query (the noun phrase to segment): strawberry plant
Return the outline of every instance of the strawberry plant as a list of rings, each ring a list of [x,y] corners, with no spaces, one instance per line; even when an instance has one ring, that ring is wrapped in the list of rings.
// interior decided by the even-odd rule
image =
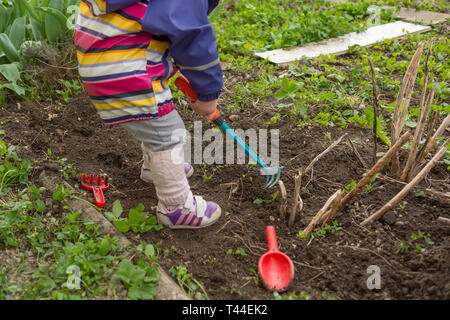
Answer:
[[[135,208],[130,209],[128,218],[119,218],[122,213],[123,209],[118,200],[116,200],[113,205],[113,212],[109,212],[104,215],[113,222],[117,229],[122,232],[127,232],[131,229],[134,233],[143,233],[149,231],[157,231],[161,229],[162,225],[158,224],[157,221],[156,216],[150,214],[144,211],[144,207],[141,203]]]
[[[111,279],[111,282],[115,284],[123,284],[128,290],[128,298],[133,300],[142,299],[148,300],[156,297],[157,292],[155,287],[159,280],[160,276],[156,265],[151,265],[142,258],[138,260],[136,267],[129,259],[125,259],[119,264],[118,269]]]

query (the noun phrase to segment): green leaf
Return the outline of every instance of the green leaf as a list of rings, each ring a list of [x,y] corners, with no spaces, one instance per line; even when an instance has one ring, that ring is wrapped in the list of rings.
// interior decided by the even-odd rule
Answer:
[[[5,33],[1,33],[3,34],[0,34],[0,49],[6,56],[10,62],[16,62],[20,61],[19,53],[18,52],[9,38]]]
[[[45,31],[47,40],[51,43],[55,43],[57,39],[61,37],[62,33],[61,30],[61,25],[59,21],[55,16],[50,13],[47,13],[45,19]]]
[[[147,257],[151,257],[155,256],[155,250],[153,245],[151,244],[147,244],[145,248],[144,253]]]
[[[43,40],[44,38],[43,34],[42,33],[43,27],[41,23],[37,20],[30,17],[30,23],[33,36],[34,40],[39,41]]]
[[[129,221],[130,225],[134,225],[139,224],[144,221],[145,221],[147,214],[148,213],[143,212],[144,208],[145,207],[141,204],[140,204],[134,209],[130,209],[128,221]]]
[[[378,138],[382,141],[389,147],[391,146],[391,143],[389,139],[388,135],[385,131],[386,128],[382,126],[381,120],[380,117],[377,117],[377,134]],[[374,118],[373,109],[369,107],[370,108],[366,108],[365,113],[364,113],[366,117],[368,125],[373,129],[373,120]]]
[[[62,12],[64,9],[64,1],[58,0],[50,0],[49,4],[48,5],[49,8],[53,8],[58,10]]]
[[[39,21],[39,17],[36,12],[33,8],[31,4],[28,0],[18,0],[21,4],[29,13],[31,17],[29,18],[32,18],[38,21]]]
[[[120,200],[115,200],[113,204],[112,212],[116,218],[119,218],[123,211],[123,209],[121,205]]]
[[[41,200],[39,199],[34,202],[34,206],[37,211],[41,213],[44,213],[45,209],[45,203]]]
[[[20,17],[15,19],[11,27],[10,33],[9,34],[9,38],[10,40],[13,44],[16,49],[19,49],[25,38],[25,17]]]
[[[110,221],[114,221],[118,219],[121,215],[123,211],[123,209],[121,205],[120,200],[115,200],[113,204],[112,212],[105,212],[105,214],[106,218]]]
[[[4,32],[4,29],[5,31],[7,25],[8,19],[7,11],[4,5],[0,3],[0,33]]]
[[[261,199],[256,199],[252,202],[255,204],[259,205],[263,204],[263,200]]]
[[[45,12],[45,16],[44,27],[47,40],[52,43],[56,41],[67,29],[67,19],[62,12],[58,10],[53,8],[45,7],[44,8],[40,7],[39,10]]]
[[[110,212],[104,212],[105,217],[109,220],[108,221],[113,222],[118,219],[112,214],[114,213]]]
[[[101,242],[99,246],[99,250],[98,251],[100,255],[104,256],[109,252],[110,248],[109,240],[108,238],[104,238]]]
[[[331,78],[335,79],[339,82],[341,83],[345,81],[346,78],[344,78],[346,77],[338,74],[329,74],[328,77]]]
[[[123,260],[119,266],[119,270],[115,273],[113,277],[117,279],[117,278],[120,279],[130,286],[138,286],[142,281],[145,276],[145,271],[141,268],[137,267],[137,268],[133,265],[131,261],[127,260]]]
[[[295,80],[289,79],[286,77],[284,77],[281,83],[281,87],[275,93],[275,99],[280,100],[287,97],[293,97],[295,94],[300,88],[302,84],[297,83]]]
[[[15,83],[6,83],[4,84],[0,84],[0,88],[5,87],[3,88],[7,88],[13,91],[17,94],[21,96],[24,96],[25,94],[25,90],[24,88],[20,86]]]
[[[15,83],[19,80],[20,80],[20,75],[19,70],[16,64],[14,63],[10,63],[12,64],[6,64],[0,65],[0,74],[4,76],[7,81]]]
[[[405,122],[406,126],[410,128],[415,128],[417,126],[417,122],[415,121],[414,121],[407,119]]]
[[[161,277],[158,268],[156,264],[146,268],[146,277],[144,278],[144,282],[147,283],[157,284]]]
[[[133,265],[130,260],[125,259],[119,264],[118,269],[111,279],[112,281],[121,280],[127,284],[131,284],[131,275],[135,269]]]
[[[225,11],[223,3],[221,3],[209,14],[208,19],[211,22],[213,22]]]
[[[69,215],[68,216],[70,222],[74,222],[81,214],[80,212],[75,212]]]
[[[267,200],[261,199],[256,199],[252,202],[258,205],[260,205],[264,203],[265,204],[269,204],[273,203],[276,199],[278,194],[278,191],[276,191],[273,196],[272,199]]]
[[[155,298],[157,293],[157,292],[154,286],[143,286],[139,288],[135,287],[130,288],[128,294],[128,298],[134,300],[150,300]]]
[[[115,220],[114,223],[115,226],[119,231],[124,232],[128,232],[130,228],[130,222],[129,224],[128,220]]]
[[[37,284],[40,289],[40,290],[42,293],[46,293],[50,291],[56,287],[56,283],[49,277],[45,275],[46,276],[42,276],[38,281]]]
[[[307,105],[301,105],[298,110],[299,110],[300,115],[304,117],[305,117],[308,109]]]

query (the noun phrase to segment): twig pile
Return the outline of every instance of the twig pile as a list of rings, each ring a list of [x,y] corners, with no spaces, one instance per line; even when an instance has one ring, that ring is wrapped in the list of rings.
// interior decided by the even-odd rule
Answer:
[[[331,221],[336,214],[378,173],[390,164],[391,180],[404,185],[402,190],[381,208],[364,220],[360,225],[365,226],[379,219],[387,212],[397,205],[405,196],[425,178],[430,171],[444,155],[450,142],[449,138],[439,146],[439,150],[428,163],[424,160],[437,145],[437,142],[450,124],[450,116],[449,114],[435,132],[438,120],[439,111],[435,111],[429,116],[435,93],[434,88],[428,91],[428,63],[432,48],[432,43],[429,45],[424,68],[424,81],[419,104],[419,118],[413,135],[408,131],[402,134],[411,101],[425,43],[421,41],[408,67],[397,96],[395,106],[391,130],[391,145],[389,150],[376,162],[377,109],[378,103],[376,88],[374,64],[369,60],[372,72],[372,80],[374,97],[373,101],[374,119],[373,130],[374,146],[373,153],[374,165],[361,179],[354,188],[344,195],[344,190],[338,190],[330,197],[304,230],[304,234],[309,234],[318,224],[323,225]],[[314,164],[347,136],[346,133],[312,161],[305,170],[301,169],[295,177],[295,186],[294,195],[290,209],[289,226],[292,227],[298,209],[304,207],[300,196],[302,176],[312,170]],[[408,156],[405,164],[401,165],[399,148],[412,139]],[[280,215],[283,220],[286,214],[287,206],[287,199],[284,185],[282,185],[284,191],[283,202],[280,208]],[[366,165],[348,137],[347,142],[357,156],[361,164]],[[425,126],[428,122],[428,129],[424,138]],[[421,146],[420,142],[425,139],[425,143]]]

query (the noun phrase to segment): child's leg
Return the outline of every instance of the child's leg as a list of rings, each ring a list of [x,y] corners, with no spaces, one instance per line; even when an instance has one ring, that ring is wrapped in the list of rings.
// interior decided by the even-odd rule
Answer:
[[[184,203],[190,190],[184,171],[184,160],[176,159],[171,159],[172,153],[177,157],[185,154],[178,150],[183,150],[184,141],[173,136],[173,132],[186,130],[184,124],[178,113],[175,110],[164,116],[150,120],[129,122],[121,125],[131,133],[138,141],[142,142],[144,156],[147,160],[147,164],[151,170],[157,193],[158,199],[169,205],[178,205]],[[172,169],[169,173],[164,167]],[[161,180],[164,182],[158,184]]]
[[[184,145],[185,127],[183,122],[175,109],[174,111],[170,113],[162,118],[156,118],[148,122],[131,122],[122,125],[139,141],[141,141],[141,146],[143,153],[143,158],[144,162],[141,168],[141,179],[149,183],[153,183],[153,175],[150,169],[150,150],[157,151],[172,149],[178,146]],[[191,177],[195,169],[188,163],[184,163],[184,171],[187,178]]]
[[[152,172],[154,184],[159,202],[157,212],[158,221],[163,224],[171,228],[180,228],[178,229],[190,228],[194,229],[204,227],[212,224],[220,218],[221,211],[220,207],[213,202],[207,202],[201,197],[192,195],[185,173],[184,156],[184,142],[179,135],[173,137],[173,132],[184,130],[184,125],[178,113],[174,111],[169,114],[156,119],[126,123],[121,125],[126,129],[138,140],[143,143],[143,152],[149,154],[149,165]]]

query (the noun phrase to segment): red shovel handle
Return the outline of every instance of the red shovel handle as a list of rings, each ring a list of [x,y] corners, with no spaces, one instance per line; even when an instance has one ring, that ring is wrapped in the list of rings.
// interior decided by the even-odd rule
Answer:
[[[93,187],[93,192],[94,198],[96,202],[97,207],[102,208],[104,207],[105,203],[104,195],[102,189],[99,187]]]
[[[273,226],[267,226],[266,229],[266,234],[268,246],[269,253],[271,251],[278,251],[278,247],[275,229]]]
[[[179,76],[174,82],[178,89],[180,89],[183,93],[186,96],[193,102],[195,102],[197,100],[197,96],[196,94],[191,87],[189,81],[183,76]]]
[[[177,88],[182,91],[184,95],[188,97],[191,101],[191,102],[195,102],[197,100],[197,96],[190,85],[189,81],[183,76],[181,74],[175,81],[174,83]],[[220,111],[216,108],[215,113],[215,114],[213,118],[213,121],[220,127],[223,121],[222,119],[218,119],[220,115]]]

